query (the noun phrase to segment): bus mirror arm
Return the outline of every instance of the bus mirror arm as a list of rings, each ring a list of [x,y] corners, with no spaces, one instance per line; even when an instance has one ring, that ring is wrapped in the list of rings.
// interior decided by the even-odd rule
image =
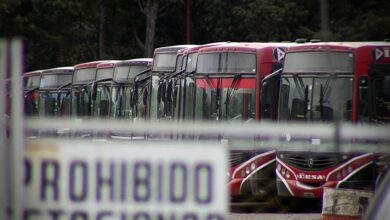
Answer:
[[[94,100],[95,102],[97,95],[97,86],[96,81],[93,81],[91,87],[91,96],[92,100]]]
[[[151,71],[151,68],[149,68],[145,70],[141,72],[140,72],[137,74],[136,75],[134,78],[136,78],[142,75]]]
[[[268,75],[263,78],[261,82],[261,86],[266,85],[267,83],[266,81],[272,78],[281,74],[283,69],[281,68]]]
[[[165,79],[168,78],[166,79],[170,79],[179,75],[185,72],[185,69],[182,70],[177,72],[174,72],[170,74],[163,78]]]
[[[182,78],[186,77],[195,73],[197,71],[195,70],[192,71],[187,73],[182,76]]]
[[[38,90],[39,88],[40,87],[35,87],[37,88],[34,88],[26,92],[25,95],[27,95],[33,92]]]
[[[151,71],[151,68],[149,68],[145,70],[141,72],[140,72],[137,74],[135,76],[133,80],[134,80],[134,84],[136,85],[137,83],[141,82],[149,77],[147,77],[147,76],[143,78],[140,78],[140,76],[145,74]],[[129,76],[128,77],[129,79]]]

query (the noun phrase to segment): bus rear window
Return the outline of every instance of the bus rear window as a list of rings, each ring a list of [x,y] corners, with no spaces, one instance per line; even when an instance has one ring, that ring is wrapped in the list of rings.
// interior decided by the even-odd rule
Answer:
[[[314,73],[318,72],[325,73],[353,73],[353,54],[346,52],[324,52],[297,52],[287,53],[285,57],[283,73]]]

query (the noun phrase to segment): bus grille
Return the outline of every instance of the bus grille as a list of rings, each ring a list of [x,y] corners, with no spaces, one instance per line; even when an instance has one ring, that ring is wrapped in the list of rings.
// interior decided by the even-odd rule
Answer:
[[[287,162],[290,165],[301,170],[314,171],[322,170],[330,167],[338,165],[341,161],[339,155],[331,154],[329,155],[307,155],[309,156],[303,155],[284,155],[284,157],[283,161]]]

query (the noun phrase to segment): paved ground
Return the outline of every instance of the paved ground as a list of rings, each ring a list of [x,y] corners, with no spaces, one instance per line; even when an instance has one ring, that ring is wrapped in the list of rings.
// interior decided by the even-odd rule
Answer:
[[[320,220],[321,218],[321,214],[317,213],[291,214],[272,214],[262,213],[260,214],[229,214],[226,219],[227,220],[280,220]]]

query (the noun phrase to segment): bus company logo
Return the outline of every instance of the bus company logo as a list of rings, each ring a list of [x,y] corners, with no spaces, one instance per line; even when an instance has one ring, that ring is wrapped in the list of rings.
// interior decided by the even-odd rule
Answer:
[[[385,56],[385,52],[384,50],[379,48],[375,48],[372,53],[375,60],[379,60],[383,58]]]
[[[309,158],[308,161],[308,167],[312,168],[314,165],[314,159],[313,158]]]
[[[273,56],[275,60],[279,62],[283,60],[285,56],[285,49],[283,48],[275,48],[273,52]]]
[[[297,178],[301,180],[325,180],[326,176],[324,175],[308,174],[302,173],[298,173]]]

